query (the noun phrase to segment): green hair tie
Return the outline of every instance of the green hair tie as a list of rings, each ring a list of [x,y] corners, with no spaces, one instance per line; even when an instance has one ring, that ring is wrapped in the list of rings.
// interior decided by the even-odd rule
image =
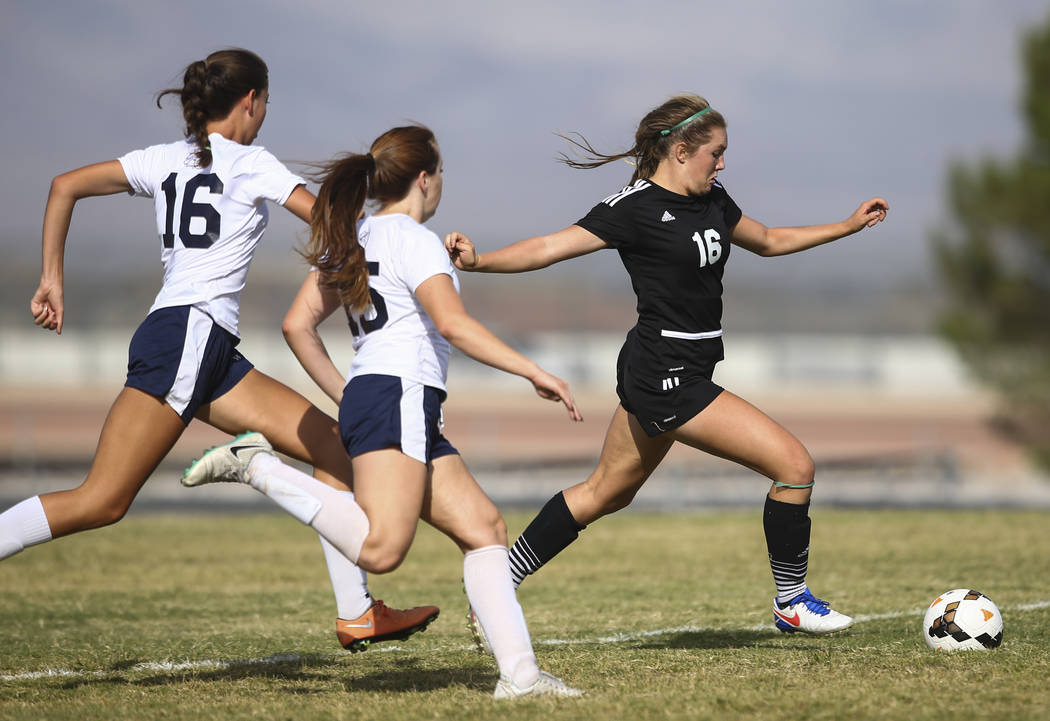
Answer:
[[[773,484],[778,487],[793,489],[804,489],[813,487],[815,484],[814,480],[807,484],[790,484],[777,481],[773,481]]]
[[[673,131],[710,112],[713,111],[713,107],[708,106],[668,129],[660,130],[660,136],[667,136]]]

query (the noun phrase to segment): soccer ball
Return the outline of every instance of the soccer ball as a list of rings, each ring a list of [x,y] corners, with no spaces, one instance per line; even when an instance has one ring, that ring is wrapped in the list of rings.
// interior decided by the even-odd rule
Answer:
[[[956,589],[941,594],[931,604],[925,614],[923,622],[923,637],[928,647],[935,650],[951,651],[958,650],[983,650],[995,648],[1001,644],[1003,635],[1003,621],[998,607],[986,596],[978,591],[967,589]]]

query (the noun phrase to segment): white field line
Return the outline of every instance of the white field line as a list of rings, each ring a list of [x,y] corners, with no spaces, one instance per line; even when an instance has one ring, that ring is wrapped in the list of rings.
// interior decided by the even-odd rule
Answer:
[[[22,681],[55,678],[81,678],[104,677],[129,673],[217,670],[304,661],[308,658],[342,658],[344,654],[317,655],[280,654],[266,657],[228,661],[206,660],[178,662],[166,661],[140,663],[119,671],[95,671],[60,669],[52,669],[14,674],[0,675],[0,682]],[[546,639],[534,640],[534,645],[547,646],[621,643],[680,633],[692,633],[738,631],[762,631],[771,629],[771,624],[761,624],[743,628],[700,626],[693,625],[588,638],[568,639]],[[855,623],[861,623],[924,615],[925,609],[880,614],[855,616]],[[1008,612],[1019,612],[1042,609],[1050,607],[1050,599],[1003,608]],[[398,645],[385,645],[372,651],[393,652],[406,650]],[[474,649],[473,645],[464,648]]]

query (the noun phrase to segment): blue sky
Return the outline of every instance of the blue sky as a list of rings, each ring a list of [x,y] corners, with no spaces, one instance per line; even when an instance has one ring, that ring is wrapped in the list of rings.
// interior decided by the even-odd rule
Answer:
[[[41,2],[6,0],[0,8],[0,97],[5,98],[0,127],[6,171],[1,178],[0,250],[11,268],[37,268],[42,211],[51,178],[62,171],[181,136],[181,115],[175,103],[156,109],[153,93],[177,82],[185,65],[220,47],[235,45],[255,50],[270,64],[272,105],[258,141],[286,161],[325,159],[340,151],[363,149],[382,130],[406,120],[424,121],[438,134],[445,158],[445,200],[430,226],[434,231],[463,230],[483,249],[569,225],[631,175],[626,165],[576,172],[553,161],[565,145],[554,132],[581,131],[600,149],[619,150],[629,145],[640,116],[672,94],[686,90],[706,96],[729,120],[729,148],[722,180],[745,213],[772,226],[839,221],[870,195],[884,195],[893,209],[884,226],[830,247],[771,262],[735,253],[729,272],[736,280],[891,284],[928,273],[927,232],[947,220],[942,185],[948,161],[1015,152],[1021,139],[1019,42],[1023,29],[1050,16],[1046,2],[949,0],[862,2],[526,2],[298,2],[144,1]],[[160,267],[151,203],[122,197],[82,202],[77,208],[68,246],[67,275],[80,267],[104,268],[115,276]],[[291,248],[302,225],[277,208],[257,264],[302,273]],[[612,254],[572,262],[566,271],[599,281],[619,267]]]

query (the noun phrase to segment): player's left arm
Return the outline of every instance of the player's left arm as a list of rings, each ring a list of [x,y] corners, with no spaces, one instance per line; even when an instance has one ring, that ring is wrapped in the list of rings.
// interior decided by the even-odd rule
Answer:
[[[316,197],[303,185],[299,185],[294,189],[285,202],[284,207],[301,219],[310,224],[312,209]]]
[[[801,251],[851,235],[867,227],[872,227],[885,219],[889,209],[888,204],[884,199],[876,197],[862,203],[850,217],[837,223],[805,226],[769,228],[758,221],[744,215],[733,229],[731,242],[763,257],[785,255]]]

